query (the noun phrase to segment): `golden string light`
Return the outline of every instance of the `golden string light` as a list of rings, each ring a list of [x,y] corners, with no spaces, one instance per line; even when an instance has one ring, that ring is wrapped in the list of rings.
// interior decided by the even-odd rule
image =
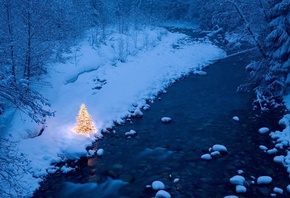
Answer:
[[[79,111],[78,116],[76,120],[76,125],[75,129],[77,133],[84,134],[88,134],[96,131],[95,127],[93,123],[93,121],[87,110],[85,105],[83,104],[82,104]]]

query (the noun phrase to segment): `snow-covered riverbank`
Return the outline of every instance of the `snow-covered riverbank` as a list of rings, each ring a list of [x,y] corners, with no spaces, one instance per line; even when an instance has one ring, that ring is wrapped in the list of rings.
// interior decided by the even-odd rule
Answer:
[[[157,94],[179,78],[191,72],[198,71],[215,60],[226,56],[225,52],[209,42],[192,42],[184,34],[170,33],[164,29],[153,28],[142,31],[135,37],[116,34],[109,35],[105,45],[101,45],[98,49],[93,49],[85,39],[67,56],[71,56],[71,63],[57,64],[49,71],[49,80],[52,84],[52,88],[46,88],[41,91],[51,102],[52,108],[56,113],[55,117],[48,119],[45,130],[41,136],[29,138],[39,132],[39,126],[35,126],[25,115],[16,114],[8,127],[14,138],[19,141],[18,148],[28,161],[27,171],[20,169],[16,171],[17,162],[10,165],[14,172],[19,187],[24,187],[20,191],[23,196],[31,196],[34,190],[38,188],[39,184],[47,174],[53,173],[59,169],[50,164],[70,159],[75,159],[87,154],[85,148],[91,144],[96,138],[102,136],[100,131],[112,126],[116,122],[121,123],[125,117],[138,112],[146,104],[146,100],[152,100]],[[87,136],[76,134],[73,129],[79,108],[82,103],[85,103],[96,125],[97,133]],[[1,189],[10,184],[0,182]],[[65,166],[60,169],[64,172],[71,170]],[[12,189],[8,189],[12,193],[16,192]]]

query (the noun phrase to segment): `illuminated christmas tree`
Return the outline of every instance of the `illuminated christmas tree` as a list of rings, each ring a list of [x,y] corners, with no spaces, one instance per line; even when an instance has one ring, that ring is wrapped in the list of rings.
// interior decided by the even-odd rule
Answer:
[[[78,113],[77,121],[75,129],[77,133],[85,134],[89,134],[91,132],[95,132],[96,130],[94,126],[93,121],[87,110],[85,105],[83,103],[80,108],[79,115]]]

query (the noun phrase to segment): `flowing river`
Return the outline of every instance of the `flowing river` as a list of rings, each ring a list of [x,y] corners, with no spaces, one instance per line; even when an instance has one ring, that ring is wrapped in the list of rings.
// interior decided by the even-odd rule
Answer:
[[[105,134],[103,139],[94,144],[95,149],[104,148],[104,153],[103,157],[83,158],[76,162],[69,162],[77,166],[76,170],[65,174],[58,172],[48,177],[42,184],[39,190],[35,192],[34,197],[85,197],[108,198],[120,197],[145,198],[154,197],[157,191],[145,186],[156,180],[162,181],[165,185],[165,190],[170,193],[172,197],[199,198],[221,198],[227,195],[236,195],[241,198],[258,197],[270,197],[274,187],[280,187],[285,189],[289,181],[285,168],[273,162],[273,156],[266,153],[259,149],[260,144],[273,148],[270,137],[257,133],[260,127],[266,126],[273,130],[278,128],[277,123],[281,115],[277,110],[262,114],[252,110],[253,93],[236,91],[238,86],[246,81],[247,75],[244,69],[249,60],[249,54],[245,53],[218,61],[205,69],[208,75],[202,76],[190,74],[168,88],[166,93],[160,94],[149,110],[143,111],[144,115],[142,118],[133,118],[121,126],[114,127],[114,133]],[[238,170],[243,171],[242,175],[246,178],[245,185],[248,191],[243,194],[237,194],[234,186],[230,184],[229,179],[236,174]],[[224,155],[215,157],[208,161],[201,159],[201,155],[205,154],[215,144],[222,144],[228,149],[228,153]],[[271,184],[262,186],[252,183],[260,175],[269,175],[274,179]],[[136,130],[137,136],[130,138],[125,137],[125,131]],[[165,124],[159,120],[165,116],[172,118],[172,122]],[[276,197],[290,197],[285,191],[284,194]],[[239,121],[232,120],[233,116],[239,116]]]

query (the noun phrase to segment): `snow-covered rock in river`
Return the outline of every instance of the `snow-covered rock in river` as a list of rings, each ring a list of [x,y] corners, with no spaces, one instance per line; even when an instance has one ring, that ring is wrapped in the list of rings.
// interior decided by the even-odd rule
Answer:
[[[101,147],[100,149],[98,149],[96,153],[98,154],[96,155],[100,157],[104,155],[104,151]]]
[[[136,109],[132,114],[132,116],[139,118],[143,117],[143,113],[140,109]]]
[[[168,192],[163,190],[160,190],[156,193],[155,198],[171,198],[171,196]]]
[[[87,153],[87,157],[93,157],[95,155],[96,151],[94,150],[88,150]]]
[[[259,148],[264,151],[268,150],[268,148],[266,146],[262,145],[260,145]]]
[[[283,149],[284,145],[281,143],[277,143],[276,145],[275,143],[275,148],[279,149]]]
[[[257,178],[257,184],[268,184],[272,182],[272,178],[269,176],[261,176]]]
[[[209,154],[212,156],[220,156],[221,155],[219,151],[214,151]]]
[[[283,163],[285,158],[283,155],[279,155],[281,156],[276,156],[273,158],[274,162],[279,163]]]
[[[228,196],[224,196],[224,198],[240,198],[238,196],[234,195],[226,195]]]
[[[162,117],[161,120],[163,123],[167,123],[171,122],[171,118],[169,117]]]
[[[274,154],[278,152],[279,151],[275,148],[271,149],[270,149],[266,152],[269,154]]]
[[[136,131],[132,130],[128,131],[130,132],[125,132],[125,136],[128,137],[130,136],[131,137],[136,135],[138,133]]]
[[[238,170],[237,173],[239,174],[243,174],[245,172],[242,170]]]
[[[269,132],[269,128],[265,127],[260,128],[258,131],[260,134],[264,134],[268,132]]]
[[[230,183],[234,185],[243,185],[245,181],[245,178],[244,177],[239,175],[236,175],[231,178],[230,179]]]
[[[278,194],[283,194],[283,189],[276,187],[274,187],[273,191]]]
[[[145,104],[142,109],[146,111],[150,109],[150,105],[149,104]]]
[[[212,158],[210,154],[203,154],[201,157],[201,159],[206,160],[211,160]]]
[[[238,116],[234,116],[232,119],[236,121],[239,121],[239,117]]]
[[[286,188],[289,193],[290,193],[290,183],[289,186],[288,184]]]
[[[219,151],[221,155],[224,155],[228,153],[227,149],[224,145],[218,144],[214,144],[216,145],[213,145],[212,149],[213,153],[215,151]]]
[[[179,178],[175,178],[173,181],[173,183],[175,183],[179,182],[180,179]]]
[[[152,186],[152,189],[157,190],[161,190],[165,189],[165,186],[163,182],[159,181],[154,181],[151,186]]]
[[[237,185],[236,188],[236,193],[246,193],[247,190],[245,186],[241,185]]]

